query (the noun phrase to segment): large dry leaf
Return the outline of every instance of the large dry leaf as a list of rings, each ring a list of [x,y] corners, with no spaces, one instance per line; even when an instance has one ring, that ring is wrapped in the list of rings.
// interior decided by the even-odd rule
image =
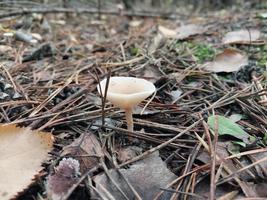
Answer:
[[[91,133],[85,133],[80,136],[80,137],[76,139],[69,145],[65,147],[64,147],[63,151],[61,155],[62,156],[72,157],[78,160],[80,164],[80,168],[82,174],[83,173],[94,167],[98,164],[99,164],[99,158],[104,156],[104,154],[102,150],[101,145],[95,135]]]
[[[156,152],[142,160],[135,163],[126,169],[119,169],[120,173],[126,178],[135,190],[138,193],[142,200],[150,200],[154,198],[161,190],[161,188],[164,188],[171,182],[178,177],[170,171],[160,157],[158,152]],[[122,195],[106,175],[106,174],[94,176],[94,182],[95,180],[97,190],[105,197],[108,199],[111,199],[106,196],[108,193],[111,195],[117,200],[121,199],[125,199]],[[113,180],[117,183],[119,187],[126,195],[130,199],[136,199],[132,191],[117,170],[111,169],[109,173]],[[165,191],[163,195],[158,199],[162,200],[165,199],[169,199],[172,193]]]
[[[248,59],[247,55],[242,54],[238,51],[233,49],[225,49],[222,53],[218,54],[212,62],[208,62],[201,66],[203,68],[209,71],[216,72],[233,72],[237,71],[242,67],[248,64]]]
[[[187,24],[189,25],[183,25],[174,30],[166,28],[167,27],[159,26],[158,29],[159,31],[164,37],[169,38],[182,39],[180,40],[185,39],[191,36],[204,33],[206,29],[203,26],[191,24]]]
[[[255,29],[250,29],[252,30],[241,30],[229,32],[224,36],[222,40],[223,44],[240,44],[253,42],[259,39],[260,37],[260,31]]]
[[[27,188],[33,181],[34,177],[39,173],[42,168],[41,164],[48,156],[48,152],[51,151],[53,144],[53,139],[51,133],[47,133],[34,131],[30,130],[30,128],[20,128],[13,125],[1,125],[0,128],[0,182],[0,200],[7,200],[13,198],[20,192]]]

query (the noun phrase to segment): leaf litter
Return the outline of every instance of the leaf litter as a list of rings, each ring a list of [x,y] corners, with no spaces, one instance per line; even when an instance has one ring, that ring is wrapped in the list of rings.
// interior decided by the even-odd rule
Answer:
[[[248,44],[253,43],[259,39],[261,34],[259,30],[255,29],[251,29],[246,30],[242,30],[234,31],[226,33],[226,34],[222,39],[222,43],[225,44]]]
[[[26,185],[20,185],[14,196],[19,192],[20,199],[36,198],[67,199],[90,199],[92,195],[114,199],[127,196],[141,199],[206,199],[212,197],[213,190],[217,199],[259,197],[266,198],[263,189],[266,185],[266,177],[265,162],[267,117],[266,112],[266,90],[265,63],[265,43],[266,24],[262,18],[258,18],[245,9],[241,13],[233,11],[198,13],[199,17],[193,16],[191,12],[170,19],[158,17],[151,19],[147,16],[125,17],[123,9],[119,16],[106,14],[104,8],[112,8],[112,4],[106,5],[106,1],[101,1],[103,12],[99,17],[80,13],[74,18],[68,18],[73,14],[31,14],[19,16],[14,20],[8,17],[3,21],[0,30],[2,36],[0,58],[5,62],[0,65],[0,122],[25,126],[33,129],[44,130],[55,137],[55,144],[49,160],[37,158],[42,173],[31,173],[38,176],[38,181],[30,180]],[[135,108],[134,113],[135,132],[127,132],[124,115],[107,101],[104,108],[101,99],[96,93],[97,82],[109,76],[132,76],[146,79],[153,82],[157,88],[157,95],[148,105],[143,115],[139,113],[149,100],[144,101]],[[202,124],[215,115],[226,116],[218,121],[224,127],[219,129],[219,136],[216,142],[217,132],[214,122],[210,127]],[[23,32],[24,40],[20,41],[9,33]],[[222,39],[229,29],[241,31],[229,34],[224,45]],[[252,34],[248,37],[244,27],[248,27]],[[235,47],[224,49],[228,45]],[[221,52],[214,57],[215,52]]]
[[[217,54],[212,62],[208,62],[202,65],[201,68],[203,68],[206,70],[218,73],[219,72],[233,72],[238,71],[243,67],[247,65],[248,65],[248,59],[247,55],[243,54],[242,54],[238,51],[234,49],[226,49],[221,53]]]

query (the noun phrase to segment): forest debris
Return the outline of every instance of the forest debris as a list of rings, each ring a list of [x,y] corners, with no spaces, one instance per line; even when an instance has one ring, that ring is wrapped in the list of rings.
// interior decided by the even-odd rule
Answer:
[[[167,28],[163,26],[158,26],[158,29],[159,31],[164,37],[169,38],[174,38],[176,35],[177,34],[175,30]]]
[[[250,43],[255,41],[259,39],[261,34],[259,30],[255,29],[250,29],[246,30],[239,30],[226,33],[227,34],[223,37],[222,42],[224,44],[237,44]]]
[[[194,187],[194,192],[190,197],[189,199],[192,200],[205,200],[209,199],[210,185],[210,181],[208,177],[204,178],[202,178]],[[216,199],[217,199],[222,196],[232,191],[232,188],[227,186],[228,185],[220,185],[216,187]]]
[[[183,92],[179,89],[175,90],[174,90],[170,92],[170,94],[173,102],[174,100],[176,102],[179,97],[180,97]]]
[[[258,164],[260,165],[254,167],[258,170],[257,171],[259,176],[261,176],[263,178],[267,176],[267,161],[264,162],[262,162]],[[267,152],[260,152],[262,153],[252,154],[248,156],[251,160],[251,161],[255,162],[266,157],[267,157]],[[259,166],[260,169],[257,169],[258,166]]]
[[[34,51],[29,55],[28,55],[23,58],[23,62],[26,62],[34,60],[42,60],[43,58],[53,56],[55,53],[55,49],[50,43],[46,43],[46,44],[41,45],[39,48]]]
[[[238,192],[239,191],[236,190],[229,192],[222,196],[217,199],[219,200],[231,200],[235,198],[237,196]]]
[[[98,165],[99,163],[99,158],[103,157],[104,154],[103,154],[101,146],[98,140],[93,133],[85,133],[80,136],[80,137],[76,139],[69,145],[64,147],[61,155],[63,156],[72,157],[78,160],[80,164],[80,170],[82,174],[92,168]]]
[[[153,39],[148,47],[148,53],[151,54],[155,52],[163,43],[164,42],[164,38],[162,34],[157,34]]]
[[[28,43],[33,44],[37,43],[38,41],[38,40],[34,38],[31,34],[20,31],[16,31],[14,35],[16,40],[17,40]]]
[[[42,169],[41,163],[48,157],[48,152],[52,150],[53,142],[52,134],[50,133],[41,132],[33,131],[28,128],[20,128],[13,125],[0,125],[0,164],[1,162],[0,169],[1,176],[0,183],[0,200],[7,200],[13,198],[15,198],[18,193],[23,191],[32,183],[34,178]]]
[[[167,28],[163,26],[159,26],[158,29],[161,34],[163,34],[164,37],[168,38],[181,39],[185,39],[191,36],[192,36],[204,33],[206,29],[202,26],[200,25],[190,24],[186,24],[188,25],[183,25],[174,30],[170,29]]]
[[[256,191],[257,196],[263,198],[267,198],[267,192],[266,187],[267,189],[267,183],[258,183],[254,185],[255,193]]]
[[[177,176],[170,172],[166,165],[159,156],[159,152],[156,152],[141,160],[135,163],[126,169],[119,169],[120,172],[129,182],[141,197],[144,200],[150,200],[154,198],[157,193],[169,183],[175,179]],[[108,192],[116,199],[124,199],[121,195],[110,181],[108,177],[104,174],[93,177],[96,184],[96,188],[104,195]],[[117,171],[113,169],[109,170],[109,172],[112,177],[127,196],[130,199],[134,199],[135,196],[128,186]],[[171,192],[165,192],[160,199],[167,199],[171,196]]]
[[[0,54],[12,51],[12,47],[5,45],[0,45]]]
[[[242,67],[248,64],[248,59],[247,55],[243,54],[242,54],[238,51],[234,49],[226,49],[221,53],[216,55],[216,56],[212,62],[208,62],[202,65],[201,68],[203,68],[206,70],[218,73],[219,72],[233,72],[237,71]]]
[[[80,169],[79,162],[76,160],[72,158],[63,158],[55,169],[55,174],[52,175],[50,174],[47,179],[46,188],[48,198],[52,200],[58,200],[62,199],[62,197],[66,195],[73,185],[78,182],[80,173]]]
[[[119,149],[118,154],[118,159],[120,162],[121,163],[125,162],[133,158],[138,155],[142,152],[142,149],[136,146],[131,146],[121,149]]]
[[[142,20],[133,20],[129,22],[129,25],[132,27],[136,27],[140,26],[143,22]]]

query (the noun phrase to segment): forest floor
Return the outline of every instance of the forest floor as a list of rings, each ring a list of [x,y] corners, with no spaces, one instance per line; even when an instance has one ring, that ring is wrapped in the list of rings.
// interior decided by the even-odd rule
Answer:
[[[43,165],[43,169],[27,189],[19,195],[17,199],[117,199],[141,199],[145,200],[168,199],[267,199],[267,147],[267,40],[267,10],[243,10],[229,9],[212,12],[177,16],[173,19],[165,19],[158,17],[133,17],[101,15],[99,20],[98,15],[70,14],[32,14],[1,19],[0,30],[0,56],[1,60],[0,73],[0,122],[4,124],[13,124],[52,133],[54,137],[54,147],[50,157]],[[134,108],[134,132],[127,131],[124,112],[107,101],[104,106],[102,100],[96,89],[98,82],[109,76],[129,76],[143,78],[154,83],[157,89],[157,93],[150,103],[148,99]],[[72,158],[71,163],[79,162],[77,171],[60,171],[59,163],[65,164],[63,158]],[[149,102],[142,115],[142,108]],[[104,115],[106,124],[101,124]]]

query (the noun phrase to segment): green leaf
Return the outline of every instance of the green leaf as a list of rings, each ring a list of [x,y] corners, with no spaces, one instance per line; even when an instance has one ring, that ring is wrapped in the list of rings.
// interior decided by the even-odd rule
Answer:
[[[215,131],[215,120],[217,117],[218,121],[218,134],[221,135],[229,135],[239,139],[243,141],[244,143],[249,144],[249,139],[250,135],[244,131],[241,127],[230,119],[227,118],[223,116],[217,115],[213,115],[208,118],[208,124],[211,130],[214,131]]]

